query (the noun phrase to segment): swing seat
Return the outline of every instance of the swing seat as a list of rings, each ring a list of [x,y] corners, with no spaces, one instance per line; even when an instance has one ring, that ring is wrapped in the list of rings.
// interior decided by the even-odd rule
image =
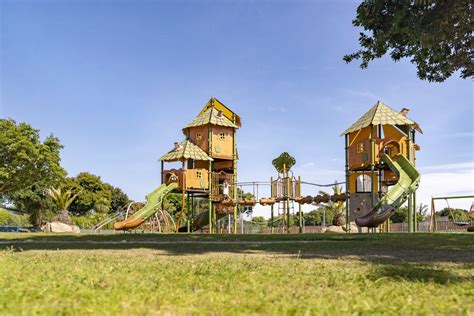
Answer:
[[[454,225],[459,226],[465,226],[471,224],[468,222],[453,222]]]

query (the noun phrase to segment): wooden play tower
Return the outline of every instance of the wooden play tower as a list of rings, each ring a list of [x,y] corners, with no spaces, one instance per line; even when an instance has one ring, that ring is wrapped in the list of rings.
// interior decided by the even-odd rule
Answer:
[[[182,212],[184,212],[185,198],[188,199],[190,210],[186,210],[191,220],[195,218],[194,207],[194,199],[207,199],[208,210],[207,219],[209,226],[209,232],[215,231],[217,220],[225,214],[233,214],[235,219],[237,215],[237,207],[234,202],[226,205],[220,202],[226,199],[235,201],[237,193],[236,183],[237,179],[237,160],[236,131],[241,125],[240,117],[213,96],[196,117],[182,129],[185,139],[174,144],[174,148],[160,158],[161,162],[161,182],[167,184],[173,181],[178,181],[178,187],[176,191],[182,193]],[[180,169],[165,169],[164,163],[178,161],[182,163]],[[187,223],[193,227],[199,226],[198,223]],[[234,233],[237,229],[236,220],[234,222]]]
[[[405,156],[415,166],[415,154],[420,148],[415,142],[415,131],[422,132],[420,128],[416,122],[407,117],[408,109],[404,108],[399,112],[379,101],[346,130],[341,134],[345,136],[345,151],[346,195],[350,197],[346,201],[346,228],[349,229],[349,223],[359,217],[368,213],[389,190],[391,186],[397,183],[399,177],[382,161],[382,157],[385,153],[392,158],[401,155]],[[410,232],[416,232],[416,192],[412,191],[408,198],[408,223]],[[388,223],[384,225],[388,227]]]

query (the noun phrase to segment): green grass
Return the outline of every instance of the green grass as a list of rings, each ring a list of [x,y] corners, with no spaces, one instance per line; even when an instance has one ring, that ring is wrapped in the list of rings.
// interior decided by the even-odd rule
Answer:
[[[163,314],[167,315],[198,314],[224,315],[281,314],[297,315],[312,314],[439,314],[472,315],[474,311],[474,234],[389,234],[324,235],[320,234],[294,235],[164,235],[140,234],[90,235],[10,234],[0,235],[0,278],[0,314],[24,315],[39,314],[85,315],[89,314],[130,315]]]

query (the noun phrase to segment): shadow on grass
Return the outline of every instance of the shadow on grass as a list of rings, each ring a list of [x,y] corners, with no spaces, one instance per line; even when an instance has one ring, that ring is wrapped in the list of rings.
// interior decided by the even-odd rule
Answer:
[[[158,255],[170,255],[174,256],[216,253],[257,254],[278,255],[303,259],[356,259],[373,263],[387,264],[449,262],[474,264],[474,234],[342,234],[334,235],[328,234],[276,235],[237,235],[165,234],[132,234],[92,235],[0,234],[0,249],[12,248],[16,251],[45,250],[123,250],[128,251],[138,249],[156,250]],[[423,275],[430,277],[430,271],[405,271],[394,268],[378,274],[395,274],[403,278],[412,276]]]
[[[401,265],[387,264],[378,266],[371,275],[371,279],[376,282],[388,278],[402,281],[417,282],[431,282],[439,284],[459,283],[468,282],[474,282],[474,276],[458,275],[446,269],[434,268],[429,266],[418,264],[406,263]],[[474,264],[465,263],[459,268],[468,269],[474,269]]]

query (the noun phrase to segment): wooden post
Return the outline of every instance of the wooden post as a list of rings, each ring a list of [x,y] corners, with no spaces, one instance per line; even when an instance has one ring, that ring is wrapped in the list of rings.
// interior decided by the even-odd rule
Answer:
[[[416,196],[416,190],[414,190],[412,194],[413,202],[414,220],[413,218],[414,226],[414,232],[416,233],[418,229],[417,224],[417,215]],[[413,145],[415,144],[415,129],[412,129],[412,146],[410,147],[413,147],[412,158],[413,165],[416,166],[416,159],[415,150]]]
[[[212,187],[212,164],[210,160],[208,170],[209,170],[209,174],[208,195],[208,199],[209,225],[209,233],[212,233],[213,228],[212,217],[212,201],[211,197]]]
[[[408,198],[408,229],[409,233],[413,233],[414,231],[413,222],[414,224],[413,217],[414,219],[412,200],[412,194],[410,194]],[[411,163],[411,129],[412,129],[411,125],[408,125],[408,132],[407,145],[406,143],[407,149],[407,158]]]
[[[178,216],[178,218],[176,224],[176,231],[177,233],[179,228],[182,215],[184,214],[185,210],[185,197],[186,187],[186,183],[187,182],[183,181],[183,188],[181,188],[182,193],[181,206],[181,210]],[[186,177],[186,168],[184,160],[182,163],[182,169],[184,172],[184,180]]]
[[[350,185],[350,180],[349,159],[349,134],[345,134],[345,174],[346,182],[345,186],[346,198],[346,208],[345,212],[346,218],[346,231],[350,232],[350,213],[349,209]]]
[[[371,155],[370,163],[371,179],[371,192],[372,200],[371,198],[372,203],[371,207],[373,208],[374,207],[376,203],[375,198],[376,200],[375,177],[375,150],[374,127],[375,127],[372,123],[370,126],[370,135]]]
[[[303,233],[303,222],[302,207],[301,203],[298,203],[299,207],[299,232],[300,234]],[[301,176],[298,176],[298,183],[300,194],[301,196]]]
[[[273,235],[274,231],[274,204],[272,204],[271,207],[271,232]],[[272,198],[274,193],[273,190],[273,177],[271,177],[270,180],[270,198]]]
[[[237,200],[237,169],[237,157],[236,136],[236,128],[233,128],[233,156],[232,154],[233,160],[233,197],[236,202]],[[237,234],[237,204],[236,204],[233,209],[234,217],[233,230],[234,234]],[[234,113],[233,116],[233,123],[236,124],[236,117]]]
[[[213,229],[212,214],[213,213],[212,206],[212,188],[213,190],[212,181],[212,161],[209,161],[208,174],[208,201],[209,223],[209,233],[212,233]],[[210,124],[208,124],[208,153],[209,157],[212,157],[212,129]],[[213,102],[211,98],[211,106],[213,106]]]
[[[431,201],[431,223],[430,232],[436,232],[436,222],[435,205],[434,199],[432,196]]]
[[[190,208],[190,195],[188,191],[187,194],[186,200],[187,206],[187,213],[186,211],[187,225],[187,233],[190,233],[190,219],[191,215],[190,213],[190,209],[192,209],[192,205]]]
[[[164,169],[164,162],[162,159],[161,164],[161,184],[165,183],[164,182],[164,173],[163,175]]]

